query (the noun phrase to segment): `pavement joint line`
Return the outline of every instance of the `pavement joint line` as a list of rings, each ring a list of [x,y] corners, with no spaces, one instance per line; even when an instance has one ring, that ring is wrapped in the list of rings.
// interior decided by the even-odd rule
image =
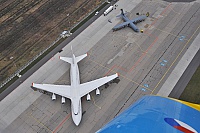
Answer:
[[[151,55],[147,54],[149,52],[144,51],[139,44],[135,41],[135,43],[143,53],[144,55],[144,52],[147,56],[151,57],[149,56]]]
[[[151,93],[152,95],[156,89],[164,78],[170,69],[174,64],[178,58],[185,48],[189,43],[191,39],[192,39],[194,35],[198,30],[200,28],[200,24],[197,29],[196,29],[192,35],[188,40],[177,56],[167,70],[160,80],[155,87]]]
[[[52,133],[54,132],[46,126],[32,115],[32,113],[28,114],[28,116],[32,118],[33,118],[33,119],[44,127]]]
[[[117,67],[122,70],[126,72],[130,72],[133,71],[133,70],[145,55],[147,55],[148,52],[157,41],[158,39],[158,37],[156,37],[152,44],[146,49],[148,50],[145,50],[138,60],[136,62],[129,70],[125,68],[122,69],[122,67],[117,65],[113,65],[111,69],[109,69],[109,71],[104,75],[106,76],[110,71],[116,67]],[[137,44],[136,41],[135,43]]]
[[[72,115],[71,114],[70,112],[62,121],[63,122],[59,123],[59,125],[51,132],[54,133],[64,124],[67,119],[70,119],[68,118]]]
[[[169,32],[165,31],[155,27],[152,27],[155,29],[165,33],[173,36],[179,38],[181,38],[181,36],[178,36]],[[183,38],[183,40],[189,41],[188,40],[188,39]]]
[[[101,109],[101,107],[97,105],[95,101],[93,96],[91,95],[94,105],[100,109]]]
[[[144,32],[146,31],[157,22],[157,21],[168,9],[171,5],[171,3],[169,4],[168,5],[161,13],[158,17],[154,19],[154,20],[150,25]]]
[[[88,59],[91,61],[97,64],[102,67],[107,69],[111,71],[110,72],[118,73],[119,75],[120,76],[136,84],[141,87],[146,89],[150,91],[152,91],[152,90],[144,86],[139,83],[138,83],[135,81],[131,79],[130,79],[116,71],[112,70],[109,68],[91,59]]]
[[[169,7],[173,12],[179,14],[180,15],[182,13],[177,12],[171,7]]]
[[[147,49],[145,52],[145,54],[144,52],[132,67],[129,71],[133,71],[133,70],[138,64],[138,62],[139,64],[142,59],[146,54],[153,46],[156,42],[157,42],[158,38],[157,36],[154,41],[152,43]]]

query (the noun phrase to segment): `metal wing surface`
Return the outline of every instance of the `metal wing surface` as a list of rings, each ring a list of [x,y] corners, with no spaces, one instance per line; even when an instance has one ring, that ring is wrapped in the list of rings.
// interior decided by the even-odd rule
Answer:
[[[61,96],[68,98],[70,98],[70,90],[71,86],[63,85],[58,85],[44,84],[37,84],[33,83],[32,86],[39,89],[53,93],[54,93]]]
[[[79,88],[80,86],[80,96],[82,97],[87,94],[99,87],[112,80],[116,78],[117,76],[118,78],[118,74],[116,72],[116,74],[109,76],[105,77],[95,80],[81,84],[80,84]]]
[[[117,25],[112,29],[119,29],[129,25],[130,22],[124,22],[122,23]]]
[[[132,23],[137,23],[138,21],[146,19],[146,16],[144,15],[142,16],[140,16],[131,20]]]

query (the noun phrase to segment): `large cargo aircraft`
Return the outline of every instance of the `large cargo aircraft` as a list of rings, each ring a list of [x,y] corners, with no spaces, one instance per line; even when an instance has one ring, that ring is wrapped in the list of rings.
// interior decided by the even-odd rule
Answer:
[[[70,74],[71,84],[72,85],[56,85],[44,84],[40,84],[32,83],[32,87],[35,88],[36,88],[53,93],[52,97],[52,101],[56,99],[56,95],[55,94],[62,96],[61,102],[64,103],[65,103],[65,98],[69,98],[71,101],[71,106],[72,118],[76,126],[77,125],[78,126],[81,120],[82,116],[81,97],[82,97],[87,94],[87,100],[90,100],[90,96],[89,93],[94,90],[96,89],[96,95],[99,95],[100,93],[99,89],[97,88],[112,80],[118,77],[118,75],[117,73],[113,75],[104,77],[99,79],[88,82],[81,84],[80,83],[79,71],[77,63],[83,59],[88,55],[86,54],[76,57],[75,56],[72,51],[72,58],[64,57],[60,57],[60,59],[71,64]]]
[[[114,29],[111,30],[115,31],[118,30],[122,28],[124,28],[128,26],[134,30],[135,32],[139,32],[139,30],[137,26],[135,24],[139,23],[139,22],[143,21],[148,17],[149,13],[148,13],[145,15],[140,16],[132,20],[131,20],[125,15],[127,14],[123,12],[123,9],[121,9],[121,14],[116,17],[121,17],[122,18],[124,22],[120,24],[119,24],[112,28]]]
[[[97,131],[97,133],[200,133],[200,105],[194,104],[189,103],[174,99],[157,96],[144,96],[139,100],[106,125],[104,127]]]

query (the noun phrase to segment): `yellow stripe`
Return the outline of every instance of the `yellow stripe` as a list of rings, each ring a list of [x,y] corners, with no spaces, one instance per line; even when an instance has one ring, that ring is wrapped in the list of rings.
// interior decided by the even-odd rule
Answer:
[[[200,105],[198,104],[196,104],[184,101],[176,99],[170,98],[171,99],[186,105],[199,111],[200,111]]]
[[[184,50],[187,45],[188,45],[190,41],[193,37],[196,32],[197,32],[200,27],[200,24],[198,27],[189,39],[179,53],[175,59],[169,67],[162,77],[153,90],[151,94],[153,94],[156,89],[164,78],[174,64],[178,58]]]

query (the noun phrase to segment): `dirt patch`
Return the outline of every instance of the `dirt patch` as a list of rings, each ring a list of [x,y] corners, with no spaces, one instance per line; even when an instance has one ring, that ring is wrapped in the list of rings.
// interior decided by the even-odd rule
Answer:
[[[0,39],[0,83],[2,81],[21,67],[36,55],[43,50],[49,46],[58,36],[63,30],[67,30],[80,20],[104,1],[102,0],[55,0],[14,0],[16,1],[8,0],[2,0],[0,3]]]

